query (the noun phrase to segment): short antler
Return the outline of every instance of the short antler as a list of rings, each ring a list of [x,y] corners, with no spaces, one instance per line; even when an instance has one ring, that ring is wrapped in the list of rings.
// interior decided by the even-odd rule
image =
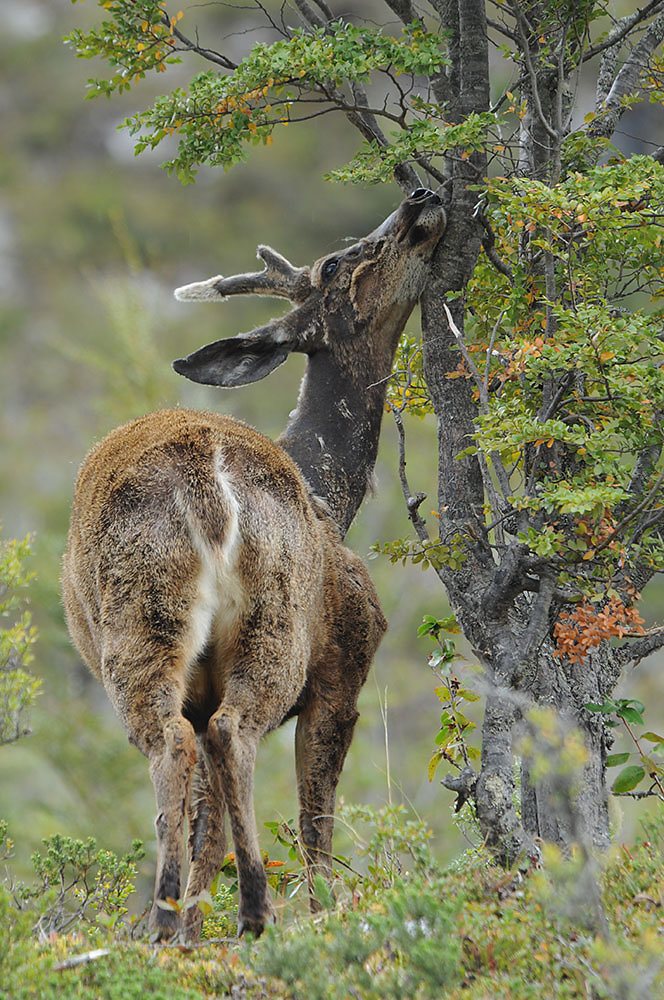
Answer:
[[[175,289],[175,297],[181,301],[217,301],[236,294],[259,294],[285,298],[296,304],[304,302],[311,293],[310,269],[306,267],[295,267],[283,256],[268,246],[260,245],[257,250],[257,256],[264,261],[266,266],[262,271],[225,277],[218,275],[204,281],[191,283]]]

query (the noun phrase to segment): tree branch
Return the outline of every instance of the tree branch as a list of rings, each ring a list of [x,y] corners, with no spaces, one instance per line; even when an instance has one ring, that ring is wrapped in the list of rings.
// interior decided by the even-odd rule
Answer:
[[[391,144],[376,121],[376,114],[383,114],[403,126],[402,118],[390,114],[384,110],[370,109],[365,89],[360,83],[352,82],[350,88],[355,102],[353,106],[349,105],[339,90],[331,85],[319,87],[325,96],[345,113],[349,122],[356,127],[367,141],[376,141],[380,146],[387,147]],[[395,179],[404,192],[408,193],[422,184],[415,170],[408,164],[404,163],[396,166],[394,170]],[[294,0],[303,20],[311,27],[327,30],[328,23],[314,10],[306,0]]]
[[[193,41],[185,35],[174,25],[172,29],[174,37],[176,37],[185,51],[192,51],[208,61],[212,62],[225,68],[232,71],[236,69],[238,65],[225,56],[211,49],[206,48]],[[171,23],[165,14],[163,21],[171,27]]]
[[[615,650],[613,654],[621,668],[626,666],[631,663],[637,664],[641,660],[664,646],[664,628],[659,628],[653,630],[648,634]]]
[[[532,29],[527,19],[520,8],[519,0],[510,0],[510,4],[518,26],[518,31],[521,42],[521,47],[530,83],[530,91],[538,118],[542,126],[549,137],[557,141],[559,138],[558,134],[546,117],[543,109],[539,92],[539,81],[532,60],[529,42],[529,35]]]
[[[415,10],[410,0],[383,0],[386,4],[400,19],[404,24],[408,24],[419,18]]]
[[[482,247],[487,257],[499,273],[508,278],[510,285],[514,285],[514,278],[512,268],[504,261],[500,257],[495,248],[495,234],[485,214],[481,210],[477,212],[477,217],[481,223],[485,231],[485,235],[482,240]]]
[[[487,17],[487,25],[511,40],[516,43],[518,42],[518,37],[516,33],[492,18]]]
[[[596,109],[600,114],[591,124],[588,131],[589,135],[600,138],[610,138],[616,128],[625,109],[620,105],[623,98],[638,88],[640,74],[647,64],[650,57],[664,38],[664,13],[660,13],[650,25],[643,36],[617,74],[604,100]]]
[[[556,585],[556,575],[553,568],[543,571],[540,577],[540,588],[530,615],[530,621],[521,639],[521,654],[522,660],[527,662],[549,632],[549,615]]]
[[[658,12],[664,5],[664,0],[651,0],[644,7],[618,20],[614,25],[605,41],[586,50],[582,57],[583,63],[615,46],[624,39],[635,26],[651,15]]]

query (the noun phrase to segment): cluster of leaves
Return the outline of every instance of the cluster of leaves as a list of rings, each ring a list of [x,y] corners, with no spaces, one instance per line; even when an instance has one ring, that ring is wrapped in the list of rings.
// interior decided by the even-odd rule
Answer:
[[[466,717],[462,708],[465,702],[471,703],[479,700],[479,695],[463,686],[461,681],[452,671],[453,665],[462,658],[456,649],[456,643],[451,636],[460,634],[460,628],[454,616],[442,619],[426,615],[418,630],[418,637],[430,637],[438,646],[428,657],[429,666],[442,683],[434,691],[442,707],[439,731],[435,739],[436,746],[428,766],[428,777],[431,782],[442,759],[459,769],[480,757],[479,750],[467,742],[467,737],[476,727],[474,722]]]
[[[37,878],[33,886],[21,886],[16,889],[16,895],[22,907],[37,900],[39,913],[37,928],[42,937],[63,933],[73,926],[83,921],[98,928],[114,928],[127,913],[126,900],[134,891],[134,882],[138,864],[145,855],[141,841],[134,841],[131,851],[121,857],[108,850],[98,848],[94,838],[83,841],[56,834],[44,840],[45,853],[37,852],[31,857]]]
[[[370,548],[369,558],[375,558],[380,555],[388,555],[392,564],[399,562],[404,566],[409,562],[415,565],[419,565],[424,570],[429,568],[438,569],[444,566],[454,570],[460,568],[465,560],[465,551],[466,540],[460,535],[456,535],[446,543],[439,541],[424,542],[407,537],[384,543],[376,542]],[[431,512],[436,516],[436,512]]]
[[[409,415],[423,418],[433,412],[429,391],[424,378],[422,347],[418,339],[408,332],[404,332],[399,341],[393,364],[391,376],[387,386],[386,403],[387,410],[394,408],[398,411],[406,408]]]
[[[634,750],[615,753],[607,756],[606,767],[625,765],[612,784],[612,792],[617,795],[630,793],[649,777],[651,784],[650,793],[658,795],[664,802],[664,737],[650,730],[637,734],[634,729],[635,726],[644,726],[643,714],[645,710],[643,703],[635,699],[607,699],[602,703],[588,703],[584,706],[589,712],[602,714],[606,725],[612,728],[620,727],[625,731]],[[641,741],[653,744],[647,753],[642,746]],[[627,763],[637,758],[639,763]]]
[[[474,151],[487,148],[487,129],[497,122],[496,114],[488,112],[470,114],[462,123],[456,124],[435,121],[429,109],[438,107],[414,100],[413,107],[427,116],[414,118],[408,124],[408,128],[392,131],[390,145],[382,144],[375,140],[365,142],[349,163],[326,174],[325,179],[346,183],[350,182],[360,184],[385,183],[392,180],[395,168],[405,162],[415,162],[424,157],[430,159],[441,154],[453,152],[464,160]]]
[[[659,469],[655,464],[635,474],[639,457],[657,452],[663,442],[664,380],[661,337],[663,314],[657,302],[664,290],[662,255],[664,228],[664,169],[650,157],[637,157],[570,174],[553,187],[528,178],[495,178],[488,185],[486,212],[496,235],[497,250],[511,272],[511,280],[488,273],[489,262],[480,263],[469,291],[474,310],[467,326],[469,349],[486,355],[484,372],[463,362],[455,375],[474,380],[476,395],[484,401],[472,452],[482,452],[489,466],[501,462],[510,488],[504,500],[514,509],[519,538],[535,554],[558,564],[560,583],[571,583],[590,599],[605,591],[618,570],[636,561],[655,568],[664,556],[659,527],[664,508]],[[655,308],[627,311],[619,304],[627,297],[633,304],[636,293],[655,300]]]
[[[36,639],[36,629],[32,626],[30,613],[25,607],[24,590],[35,575],[25,570],[24,563],[31,550],[31,540],[29,536],[21,540],[0,540],[0,620],[9,619],[9,625],[0,627],[0,744],[12,742],[29,731],[26,721],[26,714],[39,691],[41,683],[26,670],[33,658],[32,647]]]
[[[405,27],[399,38],[341,21],[333,21],[323,29],[300,30],[271,44],[258,43],[230,73],[212,70],[195,75],[187,89],[178,88],[158,99],[153,106],[124,123],[132,135],[137,135],[136,153],[158,146],[167,137],[178,135],[178,155],[163,165],[185,183],[193,181],[199,164],[220,165],[227,169],[246,158],[246,146],[271,142],[274,128],[293,121],[293,103],[303,104],[302,117],[311,116],[316,104],[333,98],[335,89],[344,82],[367,82],[375,71],[412,75],[436,73],[444,63],[441,35],[424,31],[419,21]],[[168,16],[163,2],[144,0],[137,4],[130,0],[99,1],[113,19],[88,32],[75,31],[68,37],[80,57],[100,56],[121,70],[111,78],[90,80],[92,96],[126,89],[151,69],[162,70],[168,62],[176,61],[175,51],[196,47],[176,28],[181,15]],[[222,56],[212,60],[227,64]]]
[[[633,605],[626,605],[618,595],[614,594],[603,604],[594,604],[586,599],[574,606],[572,610],[560,612],[553,629],[556,645],[555,655],[561,658],[566,656],[571,663],[580,663],[590,650],[599,646],[602,642],[628,635],[642,634],[644,620]]]
[[[501,463],[507,485],[500,510],[487,506],[487,520],[505,523],[505,511],[513,510],[512,528],[532,554],[556,567],[560,584],[573,586],[582,600],[561,616],[554,630],[559,652],[577,662],[603,640],[640,632],[641,623],[629,585],[618,593],[612,581],[636,562],[655,569],[664,559],[664,545],[658,528],[664,513],[661,471],[657,462],[643,468],[643,456],[658,453],[663,441],[664,375],[662,344],[663,312],[657,301],[664,292],[662,241],[664,234],[664,169],[649,157],[635,157],[568,175],[554,187],[528,178],[493,178],[488,185],[485,209],[496,236],[496,247],[512,276],[498,276],[487,260],[480,262],[468,293],[474,307],[466,325],[466,350],[451,378],[471,379],[480,407],[475,444],[463,454],[482,454],[489,469]],[[416,342],[405,337],[395,362],[388,405],[420,417],[431,411]],[[458,568],[463,558],[463,545],[425,544],[405,538],[372,547],[395,562]],[[625,298],[633,305],[635,295],[651,297],[656,306],[628,311],[619,304]]]
[[[344,864],[337,874],[341,884],[352,891],[353,899],[362,898],[369,900],[380,894],[383,889],[393,887],[406,871],[418,877],[429,878],[440,872],[432,852],[431,831],[420,818],[409,818],[406,808],[402,804],[377,806],[349,804],[344,802],[339,808],[339,819],[351,831],[359,858],[366,859],[367,874],[361,877],[344,859]]]
[[[130,89],[151,71],[164,72],[167,65],[181,61],[173,52],[177,42],[175,34],[176,26],[183,16],[182,10],[171,16],[167,13],[165,0],[99,0],[100,5],[110,17],[94,28],[86,32],[76,28],[65,38],[65,42],[73,45],[78,57],[88,59],[99,57],[105,59],[116,71],[110,79],[90,78],[88,97],[104,95],[108,98],[115,92],[121,93]]]

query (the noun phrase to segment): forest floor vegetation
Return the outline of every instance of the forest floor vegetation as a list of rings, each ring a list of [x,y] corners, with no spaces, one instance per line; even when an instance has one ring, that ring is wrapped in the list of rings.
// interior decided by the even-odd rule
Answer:
[[[304,889],[288,900],[301,875],[297,866],[280,872],[272,879],[283,895],[279,922],[257,941],[236,939],[232,856],[226,866],[227,882],[217,885],[206,908],[205,940],[196,948],[151,943],[138,918],[127,918],[126,903],[132,891],[132,868],[140,856],[140,844],[121,859],[91,843],[51,837],[44,853],[34,858],[36,877],[32,887],[6,882],[0,889],[0,999],[7,1000],[66,998],[182,1000],[228,997],[244,1000],[346,1000],[351,997],[366,1000],[559,1000],[636,1000],[663,997],[664,825],[661,815],[646,822],[634,846],[617,846],[600,861],[584,862],[580,852],[564,859],[557,851],[545,851],[546,867],[525,874],[517,867],[507,873],[493,864],[484,849],[472,849],[446,870],[439,869],[430,850],[428,830],[399,807],[347,809],[344,815],[349,825],[370,829],[358,850],[358,860],[344,861],[334,894],[322,883],[316,888],[323,910],[314,916],[304,913]],[[589,881],[596,880],[600,902],[598,918]],[[12,847],[5,828],[0,834],[6,856]]]

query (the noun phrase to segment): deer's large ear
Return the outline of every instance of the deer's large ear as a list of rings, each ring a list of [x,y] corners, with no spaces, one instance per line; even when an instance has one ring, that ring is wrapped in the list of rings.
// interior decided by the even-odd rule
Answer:
[[[223,387],[235,387],[245,385],[262,379],[285,361],[294,346],[287,342],[280,342],[275,338],[252,333],[217,341],[199,349],[184,359],[179,359],[173,362],[173,367],[176,372],[198,383]]]

